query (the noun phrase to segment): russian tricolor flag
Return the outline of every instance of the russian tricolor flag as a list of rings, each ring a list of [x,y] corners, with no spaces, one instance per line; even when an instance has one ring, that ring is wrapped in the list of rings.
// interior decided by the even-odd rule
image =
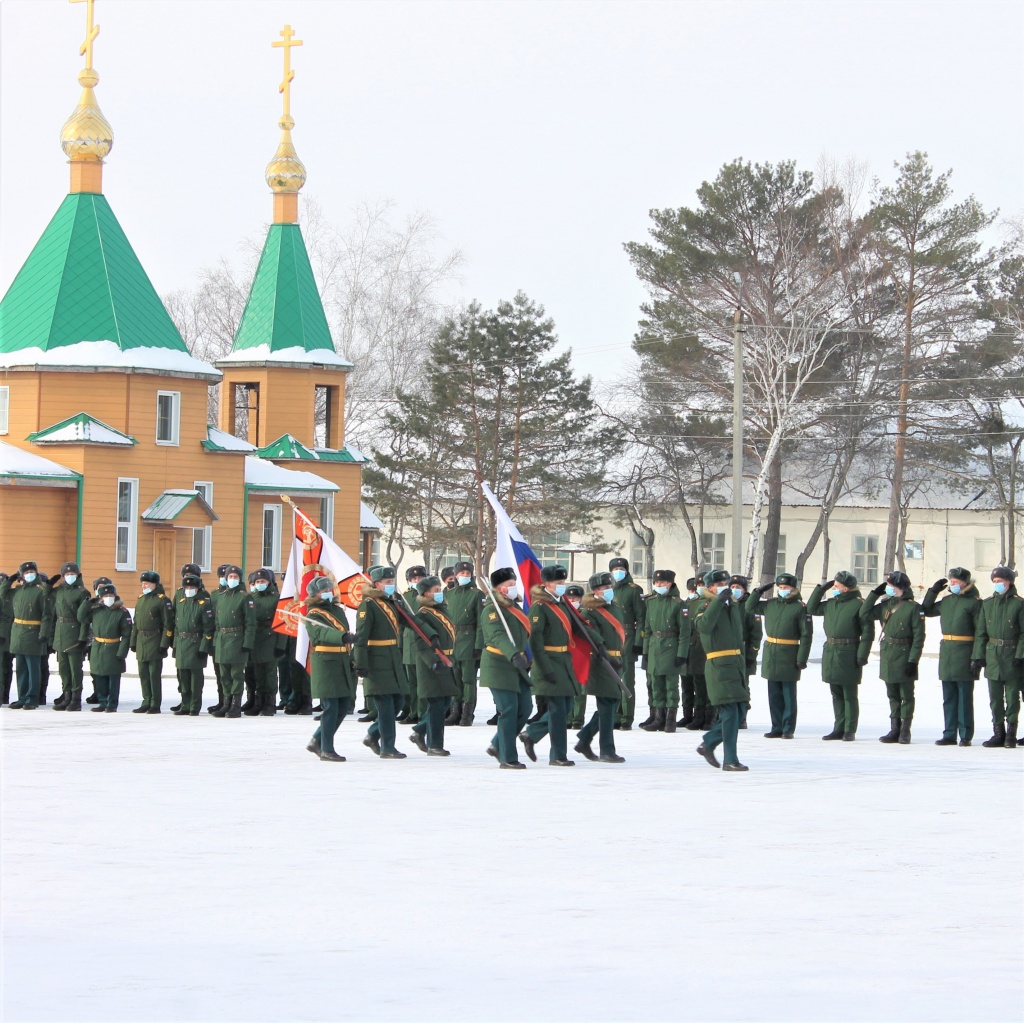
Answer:
[[[487,484],[481,483],[483,492],[494,512],[496,525],[496,546],[494,560],[494,568],[511,567],[517,572],[519,592],[522,596],[524,609],[529,606],[531,586],[540,584],[541,564]]]

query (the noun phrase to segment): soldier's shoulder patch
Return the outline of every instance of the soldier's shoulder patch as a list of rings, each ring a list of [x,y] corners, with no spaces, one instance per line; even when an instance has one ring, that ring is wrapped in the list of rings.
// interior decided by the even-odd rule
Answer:
[[[207,602],[203,599],[200,599],[197,603],[201,606],[205,604]]]
[[[491,622],[497,620],[497,615],[495,612],[491,612],[490,614],[489,612],[488,618]]]
[[[754,617],[759,623],[762,619],[762,615],[760,614],[755,614]]]
[[[181,598],[179,598],[178,602],[181,603],[185,601],[185,598],[183,597]]]
[[[360,619],[365,618],[367,613],[365,610],[362,610],[358,612],[358,616]]]
[[[684,606],[682,610],[682,614],[685,618],[689,616],[689,608]]]
[[[539,619],[539,615],[532,615],[531,617],[531,621],[535,622],[539,622],[540,618]]]

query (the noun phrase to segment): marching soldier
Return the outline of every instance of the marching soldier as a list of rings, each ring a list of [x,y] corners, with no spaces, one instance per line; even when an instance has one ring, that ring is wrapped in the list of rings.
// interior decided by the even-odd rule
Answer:
[[[329,577],[323,576],[312,579],[307,588],[305,626],[310,644],[310,663],[311,697],[320,700],[322,710],[319,725],[307,747],[324,762],[345,762],[346,758],[337,754],[334,745],[334,737],[345,716],[351,713],[355,706],[356,684],[351,653],[355,636],[348,631],[348,620],[343,606],[335,600],[337,590]]]
[[[279,657],[286,645],[284,635],[273,631],[272,626],[280,596],[273,571],[267,568],[259,568],[251,576],[250,596],[253,602],[256,622],[253,647],[250,653],[248,669],[252,674],[251,704],[247,709],[244,703],[241,710],[248,716],[272,716],[276,714],[277,678]]]
[[[749,679],[756,672],[757,660],[763,635],[763,628],[759,614],[747,614],[746,607],[749,596],[749,580],[746,576],[735,574],[730,578],[730,588],[733,601],[743,609],[744,637],[744,651],[746,663],[748,698],[743,704],[739,728],[747,729],[747,717],[751,701]]]
[[[744,772],[749,769],[738,761],[737,743],[742,707],[749,695],[745,649],[744,609],[733,599],[729,573],[720,569],[705,574],[704,583],[712,598],[697,614],[695,626],[701,637],[706,657],[706,680],[709,704],[718,709],[715,721],[696,750],[711,766],[732,772]],[[713,752],[719,744],[723,744],[723,764],[719,763]]]
[[[872,590],[861,609],[862,617],[881,622],[880,653],[880,677],[885,684],[890,708],[890,731],[878,740],[884,743],[910,744],[911,728],[915,705],[915,683],[919,673],[919,662],[924,642],[924,613],[914,597],[910,578],[900,570],[888,574],[885,582]],[[876,602],[884,594],[887,600],[875,607]]]
[[[9,578],[7,573],[0,572],[0,591],[3,595],[0,599],[0,682],[2,682],[2,698],[0,704],[7,706],[10,702],[10,692],[13,680],[13,662],[14,656],[10,651],[11,633],[14,618],[13,605],[13,591],[9,590],[3,591],[3,585]]]
[[[618,557],[610,560],[609,569],[613,579],[614,602],[621,612],[626,635],[623,641],[621,677],[630,695],[621,694],[620,705],[616,714],[615,728],[621,730],[631,730],[633,725],[636,699],[635,681],[636,663],[643,650],[643,637],[646,607],[642,588],[634,581],[629,571],[629,562],[626,558]]]
[[[226,585],[213,601],[215,628],[214,651],[215,663],[220,665],[220,683],[224,698],[221,706],[211,712],[214,717],[237,718],[241,717],[241,695],[244,689],[245,671],[250,652],[255,644],[256,614],[253,599],[242,584],[243,570],[237,566],[226,566]]]
[[[393,606],[396,590],[394,569],[389,566],[376,566],[370,569],[371,586],[364,587],[362,601],[358,610],[354,660],[357,676],[364,679],[364,693],[374,698],[378,717],[371,724],[363,743],[382,759],[405,759],[407,755],[395,750],[395,733],[396,717],[408,687],[399,646],[401,631],[398,616]]]
[[[457,715],[455,704],[446,722],[467,727],[473,724],[477,699],[477,680],[478,666],[481,654],[478,639],[483,603],[481,593],[474,580],[474,565],[468,561],[459,561],[454,567],[456,586],[446,594],[446,604],[456,632],[455,651],[455,679],[461,690],[456,698],[461,704]]]
[[[450,660],[454,657],[457,646],[456,629],[451,620],[445,602],[446,595],[439,578],[435,576],[426,576],[418,582],[417,619],[429,642],[413,633],[417,656],[418,691],[425,704],[425,709],[418,723],[414,725],[410,739],[420,750],[430,756],[442,757],[450,755],[444,748],[444,730],[447,711],[452,698],[457,695],[458,689],[453,668],[445,665],[437,654],[443,654]],[[458,595],[456,590],[450,596]]]
[[[99,586],[98,602],[82,601],[78,611],[79,641],[84,644],[91,633],[92,639],[89,651],[90,668],[95,680],[98,702],[92,712],[116,712],[118,708],[121,677],[126,669],[126,659],[130,644],[132,631],[131,615],[117,594],[116,587],[110,583]]]
[[[1000,565],[991,572],[994,594],[983,600],[973,650],[972,668],[979,672],[984,668],[988,684],[994,736],[981,744],[990,748],[999,746],[1016,747],[1021,686],[1024,682],[1024,601],[1017,592],[1015,585],[1016,572]]]
[[[60,711],[72,709],[80,711],[81,707],[85,647],[79,638],[79,626],[78,611],[83,602],[87,603],[90,598],[89,591],[83,586],[79,566],[71,561],[62,564],[58,582],[51,588],[49,596],[52,605],[50,619],[52,631],[48,636],[49,645],[56,651],[58,669],[61,681],[61,696],[53,702],[53,710]]]
[[[682,600],[675,585],[675,573],[670,570],[656,570],[653,576],[653,593],[645,599],[645,620],[643,650],[648,680],[652,683],[652,718],[649,724],[640,724],[643,730],[675,732],[677,726],[676,713],[679,703],[679,671],[686,665],[691,641],[691,624],[688,605]]]
[[[518,760],[516,737],[526,724],[532,710],[529,651],[530,623],[528,617],[519,606],[520,599],[515,571],[508,566],[495,570],[490,576],[493,598],[485,609],[482,626],[484,647],[481,658],[480,685],[490,689],[497,711],[497,731],[486,752],[497,759],[502,769],[525,769],[525,764]]]
[[[780,573],[773,584],[769,583],[755,589],[746,605],[747,615],[761,615],[764,628],[764,642],[761,674],[767,681],[771,729],[764,737],[794,739],[797,718],[797,683],[808,662],[813,634],[812,619],[799,593],[799,582],[794,574]],[[776,597],[767,599],[763,596],[775,585]]]
[[[161,713],[162,695],[162,665],[174,635],[174,606],[162,587],[159,574],[154,571],[144,571],[140,577],[142,592],[136,601],[135,616],[130,641],[130,648],[136,655],[142,691],[142,704],[132,712],[156,714]]]
[[[35,561],[23,562],[17,572],[0,583],[0,602],[11,592],[13,615],[10,649],[16,660],[18,699],[9,705],[11,709],[35,709],[39,707],[41,677],[41,663],[48,650],[47,637],[50,631],[50,609],[47,597],[48,587],[40,576]]]
[[[867,664],[873,637],[872,619],[860,615],[863,602],[854,574],[842,569],[836,573],[826,601],[822,600],[827,582],[823,581],[814,588],[807,601],[807,613],[822,618],[826,641],[822,656],[822,679],[830,686],[835,720],[833,730],[822,738],[826,741],[854,741],[859,720],[859,703],[858,690],[863,668]]]
[[[941,746],[956,745],[958,730],[962,748],[971,746],[974,733],[974,685],[976,676],[971,666],[972,653],[978,621],[982,608],[981,598],[968,570],[960,567],[949,568],[948,577],[937,580],[924,595],[921,608],[926,617],[939,617],[942,636],[939,651],[939,677],[942,687],[944,723],[943,735],[935,744]],[[949,593],[940,600],[938,596],[948,585]]]
[[[402,648],[402,662],[408,688],[408,696],[405,703],[396,719],[399,722],[415,722],[420,720],[423,712],[422,701],[418,692],[417,671],[417,658],[414,634],[411,629],[403,627],[401,644]],[[416,565],[406,570],[405,577],[408,585],[403,594],[403,598],[409,610],[414,614],[419,596],[417,584],[428,575],[426,566]],[[373,716],[369,716],[367,720],[373,720]]]
[[[590,720],[578,731],[575,750],[589,760],[607,763],[623,763],[625,759],[617,754],[614,739],[615,716],[623,696],[619,685],[611,675],[603,659],[592,650],[586,690],[596,700],[596,709]],[[609,572],[592,575],[588,582],[591,592],[583,601],[583,615],[586,622],[600,637],[600,642],[616,670],[622,669],[627,633],[621,608],[615,601],[614,579]],[[593,752],[592,744],[595,735],[599,735],[599,756]]]
[[[175,599],[175,623],[173,645],[181,699],[178,709],[174,711],[176,716],[199,716],[204,682],[204,669],[214,645],[214,614],[210,595],[203,590],[200,575],[187,574],[182,579],[181,596]]]

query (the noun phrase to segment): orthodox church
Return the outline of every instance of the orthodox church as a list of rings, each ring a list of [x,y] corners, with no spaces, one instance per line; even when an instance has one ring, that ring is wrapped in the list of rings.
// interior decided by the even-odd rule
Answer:
[[[336,354],[298,221],[298,194],[307,176],[292,141],[290,49],[301,44],[288,25],[273,44],[283,50],[281,140],[265,174],[273,199],[273,218],[231,352],[215,366],[192,357],[103,193],[103,169],[114,135],[94,96],[99,77],[93,66],[94,0],[88,0],[80,100],[61,130],[61,144],[70,165],[70,189],[0,303],[0,570],[10,572],[28,558],[52,575],[67,559],[79,562],[87,581],[104,574],[130,594],[142,570],[153,569],[173,584],[183,563],[196,561],[207,574],[223,562],[284,570],[293,534],[292,501],[355,559],[366,565],[377,520],[360,507],[362,455],[344,443],[345,385],[351,364]],[[218,387],[219,423],[208,424],[209,387]]]

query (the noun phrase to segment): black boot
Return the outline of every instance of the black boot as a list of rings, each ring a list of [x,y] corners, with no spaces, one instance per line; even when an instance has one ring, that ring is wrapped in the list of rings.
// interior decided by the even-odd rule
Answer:
[[[1005,748],[1014,748],[1018,745],[1017,738],[1017,727],[1014,723],[1006,727]]]
[[[52,708],[54,710],[64,710],[70,697],[70,693],[66,691],[62,691],[61,695],[53,701]]]
[[[901,744],[911,744],[911,729],[912,719],[908,718],[901,720],[898,741]]]
[[[534,714],[527,719],[527,723],[534,723],[540,720],[546,712],[546,699],[543,697],[538,697],[536,701],[536,709]]]
[[[574,747],[575,752],[582,754],[588,761],[598,761],[599,757],[594,752],[590,742],[580,739]]]
[[[896,743],[900,737],[901,724],[900,719],[893,716],[890,720],[890,728],[889,732],[879,738],[880,742],[889,744]]]
[[[949,738],[943,737],[936,741],[934,745],[941,746],[953,746],[957,745],[957,740],[954,738]]]
[[[842,741],[844,734],[844,729],[836,725],[831,732],[821,737],[823,741]]]
[[[143,714],[148,713],[149,708],[147,704],[143,703],[140,707],[133,709],[131,713],[138,714]],[[55,708],[56,710],[56,703]]]
[[[69,701],[64,708],[68,712],[80,712],[82,708],[81,690],[78,690],[71,693],[69,697]]]
[[[666,715],[664,723],[664,731],[667,733],[673,733],[676,731],[677,723],[675,717],[675,708],[671,707],[666,708]]]
[[[465,727],[472,726],[474,721],[474,711],[468,704],[464,704],[458,725]]]
[[[994,726],[993,735],[989,740],[984,741],[981,745],[988,748],[1000,748],[1004,747],[1006,738],[1006,730],[1004,725],[1001,723]]]
[[[241,706],[242,713],[249,715],[256,698],[255,689],[253,685],[247,683],[245,686],[246,699]]]
[[[273,693],[267,693],[262,695],[262,705],[260,711],[260,716],[275,716],[277,712],[277,704],[276,699]]]
[[[678,728],[688,728],[694,719],[694,713],[692,708],[688,709],[684,708],[683,716],[676,722]]]
[[[462,702],[454,699],[445,718],[444,722],[446,726],[453,726],[459,724],[462,714]]]
[[[303,697],[299,703],[295,712],[297,715],[311,716],[313,712],[312,707],[312,702],[311,697]]]
[[[263,705],[263,694],[257,690],[253,694],[247,710],[244,703],[241,709],[243,714],[250,716],[256,716],[261,713]]]
[[[496,712],[492,717],[487,720],[487,725],[492,727],[497,725],[499,716]]]
[[[655,710],[652,706],[649,710],[649,715],[645,720],[639,723],[637,727],[644,730],[647,730],[654,720],[655,714]]]
[[[644,731],[658,731],[663,729],[665,721],[665,708],[654,708],[649,722],[640,726]]]
[[[690,722],[685,726],[687,730],[702,730],[705,726],[705,719],[707,715],[707,706],[695,708],[693,712]]]
[[[99,703],[99,698],[95,691],[88,697],[87,697],[85,702],[92,705]]]
[[[208,711],[213,717],[221,718],[225,716],[230,705],[230,698],[226,694],[220,703],[209,708]]]
[[[227,698],[228,703],[227,708],[223,716],[227,718],[239,718],[242,716],[241,705],[241,695],[235,695]]]

